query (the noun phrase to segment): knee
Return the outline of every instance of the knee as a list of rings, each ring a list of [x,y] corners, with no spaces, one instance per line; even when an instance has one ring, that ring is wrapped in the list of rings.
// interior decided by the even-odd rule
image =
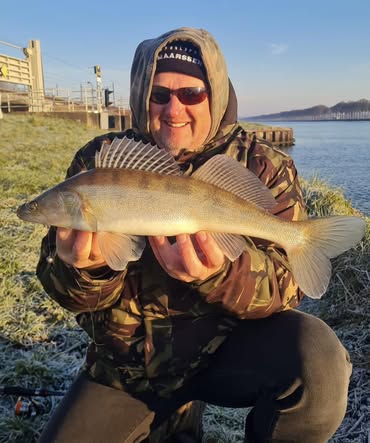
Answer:
[[[264,394],[257,399],[253,413],[248,416],[246,431],[250,437],[251,441],[285,441],[311,443],[327,442],[337,429],[342,421],[346,411],[349,380],[352,368],[347,351],[341,343],[332,329],[325,323],[316,317],[296,311],[288,311],[275,320],[279,322],[279,329],[276,333],[280,341],[277,349],[281,348],[280,355],[286,362],[277,366],[276,383],[272,389],[266,389]],[[279,333],[283,330],[284,334]]]
[[[315,317],[305,314],[303,328],[300,332],[300,348],[302,351],[302,386],[303,390],[302,399],[303,404],[310,415],[316,416],[318,421],[332,426],[334,430],[339,426],[345,414],[347,403],[348,391],[348,387],[352,369],[352,365],[347,351],[339,340],[334,332],[326,323]]]
[[[321,380],[330,381],[330,379],[335,379],[331,383],[342,381],[341,385],[348,384],[352,369],[349,354],[338,338],[333,330],[324,322],[316,317],[308,314],[304,314],[304,320],[299,332],[299,349],[301,350],[303,378],[313,379],[317,384]]]

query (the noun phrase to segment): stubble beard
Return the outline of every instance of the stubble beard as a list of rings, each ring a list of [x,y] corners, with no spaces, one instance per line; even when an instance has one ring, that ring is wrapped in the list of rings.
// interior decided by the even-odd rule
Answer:
[[[172,137],[161,137],[161,142],[160,146],[164,149],[171,153],[174,157],[178,157],[180,155],[185,152],[191,151],[191,150],[187,143],[183,143],[182,141],[181,145],[179,142],[173,140]]]

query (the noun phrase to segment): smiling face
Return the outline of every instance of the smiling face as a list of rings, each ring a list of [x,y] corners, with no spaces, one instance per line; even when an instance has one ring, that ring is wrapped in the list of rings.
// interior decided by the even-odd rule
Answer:
[[[193,105],[189,105],[183,104],[175,94],[171,94],[167,104],[158,104],[151,101],[149,110],[150,118],[150,131],[157,145],[169,151],[175,156],[184,151],[191,151],[196,152],[202,150],[202,146],[207,138],[211,127],[211,116],[208,96],[200,103]],[[194,87],[206,87],[204,81],[195,77],[175,72],[162,72],[155,75],[153,82],[153,86],[160,86],[174,90],[181,88]]]

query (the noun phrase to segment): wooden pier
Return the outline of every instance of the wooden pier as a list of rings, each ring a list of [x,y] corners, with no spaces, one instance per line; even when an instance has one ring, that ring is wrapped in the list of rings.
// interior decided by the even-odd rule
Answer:
[[[290,146],[294,145],[294,134],[292,128],[270,127],[256,127],[255,129],[247,128],[246,130],[247,134],[251,137],[255,136],[260,139],[263,139],[267,141],[272,143],[277,146]]]

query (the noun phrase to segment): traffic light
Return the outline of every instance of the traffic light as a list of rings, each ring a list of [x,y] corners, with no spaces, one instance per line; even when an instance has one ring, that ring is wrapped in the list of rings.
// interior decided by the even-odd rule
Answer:
[[[101,70],[100,65],[95,65],[94,68],[94,73],[97,75],[95,76],[100,78],[101,76]]]
[[[104,88],[104,103],[105,107],[107,107],[114,103],[112,102],[114,101],[110,101],[110,94],[114,93],[113,92],[113,90],[109,90],[107,87],[105,90]]]

